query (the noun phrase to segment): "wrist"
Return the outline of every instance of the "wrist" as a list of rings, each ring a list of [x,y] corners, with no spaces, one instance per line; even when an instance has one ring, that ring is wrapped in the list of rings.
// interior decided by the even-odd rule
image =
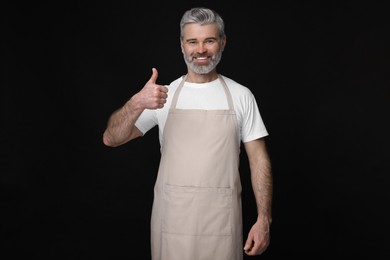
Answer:
[[[269,214],[265,214],[261,213],[259,215],[258,213],[257,221],[263,222],[267,222],[269,224],[273,223],[272,222],[272,218]]]
[[[135,111],[141,111],[145,109],[142,105],[142,102],[140,102],[138,97],[139,97],[138,93],[134,95],[126,102],[125,106],[126,106],[128,110]]]

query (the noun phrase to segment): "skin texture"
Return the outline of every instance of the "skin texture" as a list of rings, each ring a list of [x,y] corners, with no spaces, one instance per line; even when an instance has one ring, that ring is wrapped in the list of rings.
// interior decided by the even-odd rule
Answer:
[[[272,191],[272,184],[271,165],[264,139],[257,139],[244,144],[246,152],[247,153],[250,166],[252,185],[256,201],[258,213],[258,217],[256,222],[252,227],[248,235],[244,248],[245,253],[249,255],[258,255],[263,253],[267,248],[269,244],[270,236],[271,213]]]
[[[244,143],[249,162],[252,186],[256,201],[258,216],[256,221],[251,228],[247,237],[244,247],[244,252],[248,255],[260,255],[268,248],[270,241],[271,207],[272,201],[272,184],[271,165],[264,139],[263,138]],[[219,77],[216,68],[226,44],[226,37],[220,37],[218,33],[218,28],[216,24],[201,25],[197,24],[187,24],[184,28],[181,41],[181,49],[188,68],[187,82],[202,83],[213,81]],[[153,68],[151,77],[140,91],[132,97],[120,108],[111,115],[108,121],[106,129],[103,135],[103,141],[105,145],[115,147],[126,143],[135,138],[142,136],[141,131],[136,128],[134,124],[144,109],[159,109],[163,107],[166,101],[168,94],[168,88],[157,83],[158,75],[157,69]]]

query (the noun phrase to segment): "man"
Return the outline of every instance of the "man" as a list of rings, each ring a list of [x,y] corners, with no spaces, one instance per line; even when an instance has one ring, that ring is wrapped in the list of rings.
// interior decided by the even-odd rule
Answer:
[[[154,190],[154,198],[151,221],[151,237],[152,259],[177,260],[195,259],[226,260],[236,260],[243,259],[243,250],[248,255],[259,255],[267,249],[270,237],[269,233],[271,220],[272,183],[271,166],[264,139],[268,134],[262,120],[254,97],[249,89],[228,78],[217,73],[216,67],[220,61],[226,42],[223,19],[215,11],[205,8],[194,8],[185,12],[180,23],[181,33],[180,38],[181,48],[188,71],[187,74],[175,80],[169,86],[157,85],[158,71],[153,67],[151,77],[142,89],[128,100],[123,106],[112,114],[103,135],[104,145],[114,147],[124,144],[133,139],[142,136],[157,124],[159,128],[161,159]],[[258,218],[252,227],[244,245],[242,234],[241,187],[239,172],[239,157],[241,140],[248,156],[252,184],[257,206]]]

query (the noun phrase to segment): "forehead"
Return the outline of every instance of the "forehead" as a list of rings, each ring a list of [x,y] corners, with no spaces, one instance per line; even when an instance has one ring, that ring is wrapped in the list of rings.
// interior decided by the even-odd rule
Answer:
[[[194,23],[190,24],[188,24],[184,26],[183,31],[183,38],[186,39],[198,39],[213,38],[217,38],[219,37],[218,28],[217,24],[210,24],[202,25]]]

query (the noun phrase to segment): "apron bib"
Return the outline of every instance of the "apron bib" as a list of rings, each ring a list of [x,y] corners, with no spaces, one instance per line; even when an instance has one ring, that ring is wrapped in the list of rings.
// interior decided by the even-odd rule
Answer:
[[[154,200],[152,209],[151,228],[152,260],[239,260],[243,258],[241,195],[241,184],[239,174],[239,157],[240,149],[238,139],[237,121],[230,92],[224,80],[219,76],[227,98],[229,108],[225,110],[179,109],[175,108],[180,92],[184,85],[186,77],[184,77],[174,95],[165,126],[163,136],[160,165],[154,190]]]

